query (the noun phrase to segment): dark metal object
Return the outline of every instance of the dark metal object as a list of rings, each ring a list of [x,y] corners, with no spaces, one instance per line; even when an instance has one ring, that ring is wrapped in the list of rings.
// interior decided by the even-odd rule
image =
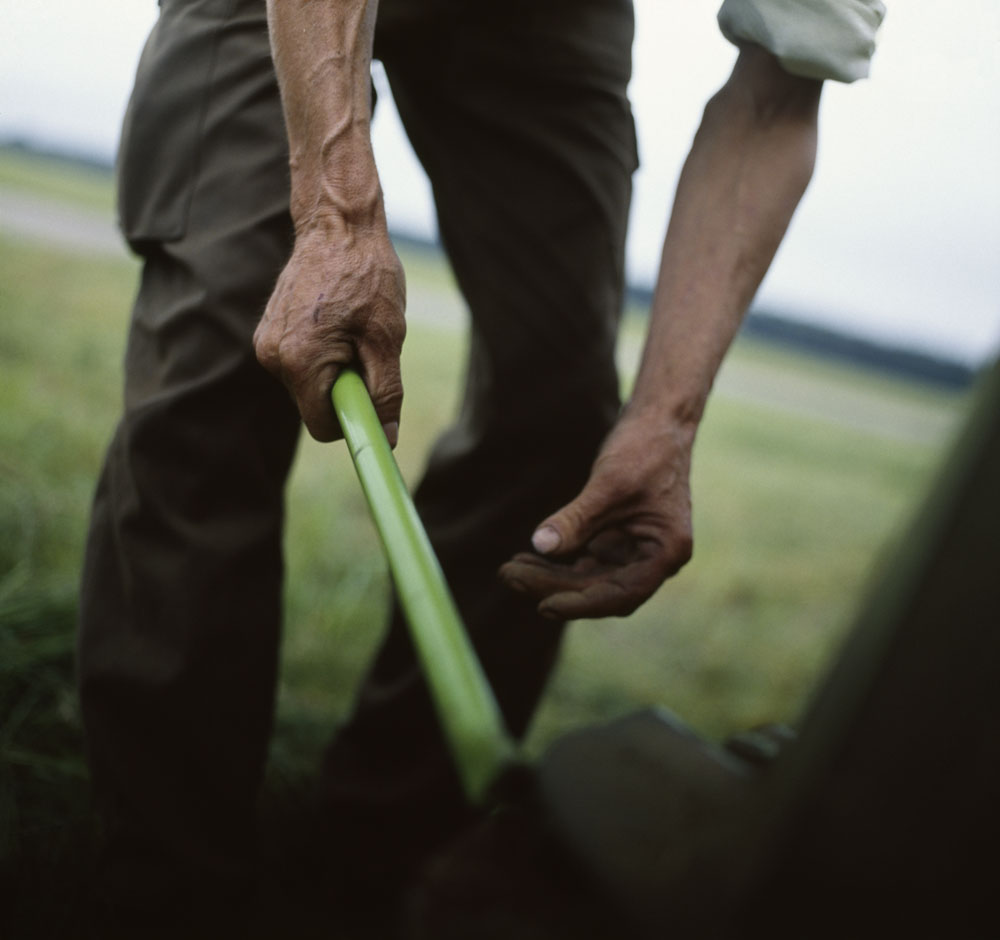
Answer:
[[[795,937],[977,936],[993,918],[993,898],[1000,869],[1000,373],[1000,364],[984,377],[976,406],[927,500],[893,556],[885,561],[846,645],[803,720],[797,737],[761,775],[733,765],[728,754],[651,715],[561,741],[538,767],[561,836],[604,888],[631,914],[642,936]]]

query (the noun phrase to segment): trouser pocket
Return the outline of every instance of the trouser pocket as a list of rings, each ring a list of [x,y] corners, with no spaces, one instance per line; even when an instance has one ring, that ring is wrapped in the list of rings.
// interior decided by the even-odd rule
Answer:
[[[118,156],[118,211],[121,230],[131,245],[140,252],[146,243],[178,240],[184,236],[199,164],[200,143],[207,104],[210,98],[220,36],[236,5],[236,0],[162,0],[160,16],[144,46],[123,125]]]

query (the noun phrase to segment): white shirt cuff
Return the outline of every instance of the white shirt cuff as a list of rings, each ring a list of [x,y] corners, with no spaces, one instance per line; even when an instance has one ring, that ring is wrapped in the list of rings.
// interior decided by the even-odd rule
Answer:
[[[749,42],[763,47],[773,54],[788,72],[810,78],[850,82],[867,77],[871,58],[875,49],[875,36],[885,14],[885,8],[881,0],[725,0],[718,15],[720,29],[727,39],[735,44]]]

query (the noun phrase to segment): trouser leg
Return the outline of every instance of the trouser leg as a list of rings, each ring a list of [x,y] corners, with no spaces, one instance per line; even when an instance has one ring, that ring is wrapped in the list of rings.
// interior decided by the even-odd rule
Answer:
[[[287,155],[278,93],[270,63],[263,2],[166,0],[139,69],[121,150],[120,195],[123,229],[144,256],[142,279],[129,327],[124,412],[108,452],[93,507],[81,592],[78,673],[88,753],[96,799],[105,826],[108,888],[124,904],[169,903],[198,884],[210,891],[240,884],[249,872],[252,816],[271,727],[280,613],[283,488],[298,434],[297,414],[284,391],[255,363],[251,335],[288,250],[291,236],[287,205]]]
[[[415,500],[513,734],[524,733],[558,652],[562,627],[539,618],[530,604],[498,583],[496,569],[516,551],[527,548],[534,525],[577,493],[619,406],[613,351],[622,296],[624,240],[635,151],[634,129],[625,91],[629,76],[632,20],[630,3],[597,1],[586,3],[454,5],[440,21],[422,18],[405,4],[383,3],[375,54],[383,59],[406,130],[433,183],[442,237],[474,321],[463,408],[457,423],[437,442]],[[458,786],[399,612],[360,692],[353,715],[327,751],[323,791],[333,817],[349,829],[409,832],[418,852],[460,820]],[[419,389],[408,390],[408,407],[419,407]]]

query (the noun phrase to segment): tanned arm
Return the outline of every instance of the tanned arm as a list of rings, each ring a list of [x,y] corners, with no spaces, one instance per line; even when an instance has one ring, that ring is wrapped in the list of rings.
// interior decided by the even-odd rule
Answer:
[[[541,523],[532,539],[538,554],[519,554],[500,571],[507,584],[539,599],[539,612],[555,619],[624,615],[635,609],[690,558],[693,545],[689,478],[693,441],[717,370],[768,267],[814,170],[821,82],[789,75],[764,49],[743,47],[728,83],[709,102],[678,185],[652,305],[649,331],[633,396],[601,450],[585,488],[574,501]]]
[[[371,60],[377,0],[268,0],[267,8],[272,51],[282,97],[290,151],[291,212],[295,228],[295,249],[277,284],[253,339],[260,362],[287,385],[308,429],[317,440],[328,441],[341,435],[328,394],[340,369],[349,364],[359,368],[391,443],[395,444],[402,398],[399,356],[405,333],[405,284],[402,268],[388,236],[381,190],[371,146]]]

